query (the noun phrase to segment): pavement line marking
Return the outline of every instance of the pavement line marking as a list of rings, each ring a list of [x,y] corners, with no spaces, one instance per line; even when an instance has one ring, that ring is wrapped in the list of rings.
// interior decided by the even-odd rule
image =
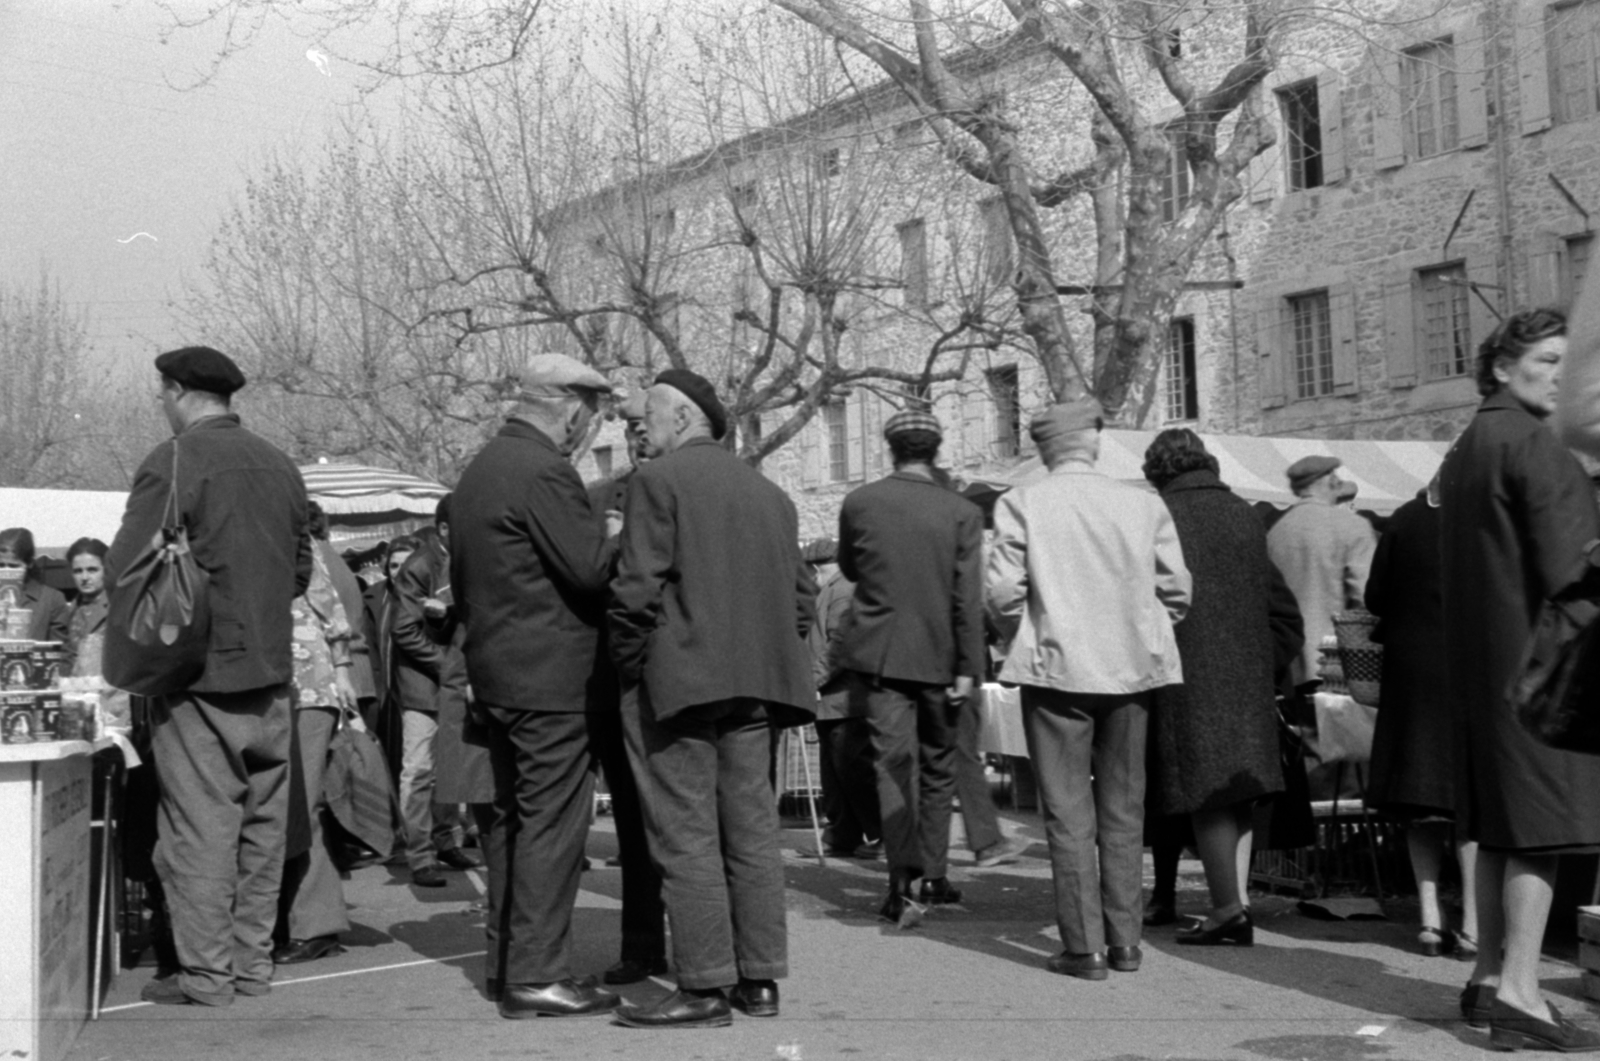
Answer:
[[[464,875],[474,887],[480,898],[486,898],[486,883],[483,877],[484,871],[479,868],[473,868],[466,871]]]
[[[487,954],[486,949],[462,954],[432,959],[423,959],[381,966],[297,978],[272,982],[274,987],[339,978],[430,964],[438,964]],[[156,1005],[146,1000],[133,1003],[103,1008],[99,1011],[103,1014]]]
[[[1053,956],[1051,952],[1030,946],[1010,939],[1002,936],[1003,937],[995,937],[997,941],[1032,954],[1049,958]]]

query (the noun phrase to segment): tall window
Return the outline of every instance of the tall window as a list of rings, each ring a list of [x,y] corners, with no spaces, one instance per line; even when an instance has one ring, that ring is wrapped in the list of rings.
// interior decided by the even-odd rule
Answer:
[[[1284,117],[1289,191],[1296,191],[1319,187],[1323,185],[1322,141],[1316,80],[1309,80],[1278,91],[1280,106]]]
[[[1294,389],[1297,400],[1331,394],[1333,390],[1333,357],[1330,310],[1328,292],[1324,290],[1287,298],[1293,357]]]
[[[1566,244],[1565,253],[1562,258],[1561,279],[1563,301],[1570,308],[1575,302],[1579,294],[1588,271],[1595,238],[1592,234],[1568,238]]]
[[[1547,24],[1551,98],[1556,120],[1562,122],[1575,121],[1600,113],[1600,0],[1579,0],[1579,2],[1555,5],[1550,9]]]
[[[1190,168],[1184,147],[1182,126],[1169,127],[1164,131],[1171,147],[1168,165],[1162,176],[1160,192],[1161,197],[1162,219],[1167,222],[1175,221],[1186,206],[1190,191]]]
[[[1416,292],[1424,376],[1429,381],[1464,375],[1472,365],[1473,355],[1469,322],[1469,290],[1464,265],[1457,263],[1419,271]]]
[[[613,471],[613,450],[611,446],[595,447],[593,453],[599,478],[610,478]]]
[[[979,209],[988,279],[995,284],[1009,283],[1012,272],[1012,235],[1009,221],[1004,204],[999,198],[985,200],[979,204]]]
[[[1456,150],[1459,140],[1459,127],[1453,42],[1449,39],[1443,39],[1406,51],[1400,61],[1404,135],[1408,154],[1416,159]]]
[[[816,175],[819,179],[826,180],[834,178],[840,175],[842,167],[842,156],[839,148],[830,148],[818,152],[815,158]]]
[[[928,272],[926,227],[923,219],[914,219],[899,226],[897,230],[900,242],[902,263],[902,282],[904,286],[906,305],[916,307],[922,307],[928,304]]]
[[[841,400],[832,402],[824,407],[824,419],[826,430],[829,481],[842,482],[848,480],[848,443],[847,404]]]
[[[1021,412],[1019,375],[1017,366],[1011,365],[989,369],[986,374],[989,389],[995,410],[995,455],[1001,457],[1013,457],[1018,454],[1021,428]]]
[[[1165,418],[1166,422],[1197,420],[1199,415],[1194,322],[1189,316],[1172,319],[1167,330],[1167,346],[1164,370],[1164,400]]]

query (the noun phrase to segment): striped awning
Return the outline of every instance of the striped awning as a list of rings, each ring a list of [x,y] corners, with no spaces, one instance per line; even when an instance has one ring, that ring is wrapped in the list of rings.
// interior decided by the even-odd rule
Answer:
[[[439,499],[449,492],[445,486],[426,478],[372,466],[327,463],[300,467],[308,493],[330,516],[394,512],[431,517]]]

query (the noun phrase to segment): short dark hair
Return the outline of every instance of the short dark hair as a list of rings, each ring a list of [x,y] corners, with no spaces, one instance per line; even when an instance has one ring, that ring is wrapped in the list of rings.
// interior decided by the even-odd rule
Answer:
[[[450,524],[450,510],[453,493],[448,492],[439,499],[436,506],[434,520],[436,524]]]
[[[1170,428],[1160,432],[1148,447],[1143,464],[1143,472],[1146,479],[1159,490],[1179,476],[1192,471],[1207,470],[1215,474],[1219,473],[1218,462],[1195,432],[1187,428]]]
[[[64,557],[69,564],[77,555],[84,554],[94,555],[103,561],[107,555],[109,550],[106,544],[98,539],[90,537],[81,537],[72,543]]]
[[[36,551],[34,538],[30,529],[19,527],[0,530],[0,550],[8,550],[14,553],[28,570],[30,577],[35,574],[34,563]]]
[[[328,540],[329,525],[326,513],[317,501],[308,501],[308,520],[310,537],[321,542]]]
[[[893,462],[896,466],[909,463],[933,462],[937,457],[941,441],[940,435],[932,431],[920,430],[909,430],[896,433],[887,440]]]
[[[1480,345],[1476,366],[1476,383],[1480,395],[1487,397],[1499,391],[1502,384],[1495,378],[1494,369],[1502,358],[1518,361],[1534,346],[1545,339],[1567,335],[1567,317],[1561,310],[1547,307],[1519,312],[1503,320]]]
[[[401,552],[414,553],[421,547],[422,543],[415,535],[406,534],[398,536],[389,542],[384,554],[383,563],[384,572],[386,576],[389,563],[394,554]]]

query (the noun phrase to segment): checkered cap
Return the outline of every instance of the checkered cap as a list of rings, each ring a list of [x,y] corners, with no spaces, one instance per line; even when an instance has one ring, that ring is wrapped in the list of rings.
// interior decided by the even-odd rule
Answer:
[[[884,438],[890,438],[896,435],[912,431],[924,431],[929,432],[942,439],[942,427],[939,420],[930,412],[919,410],[904,410],[891,417],[884,426]]]

